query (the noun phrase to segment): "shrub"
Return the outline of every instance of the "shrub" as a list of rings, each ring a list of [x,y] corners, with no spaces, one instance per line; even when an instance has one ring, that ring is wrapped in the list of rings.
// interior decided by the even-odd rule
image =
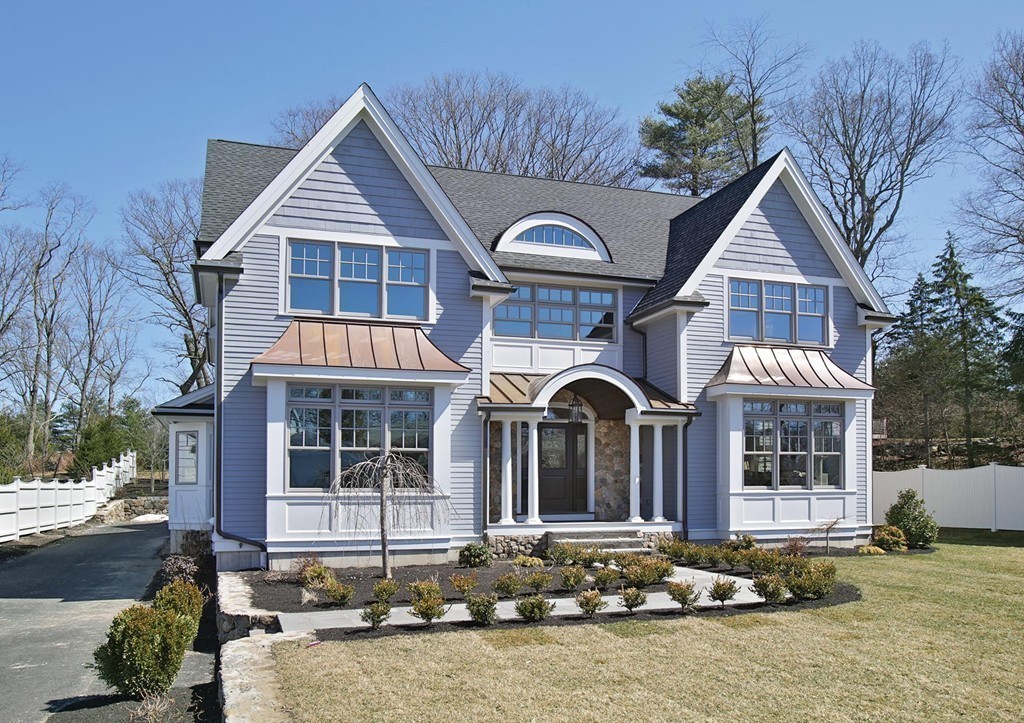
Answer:
[[[928,548],[938,539],[939,527],[932,515],[927,512],[923,500],[914,489],[905,489],[898,494],[897,500],[887,511],[885,517],[887,525],[892,525],[902,530],[906,537],[908,546],[912,548]]]
[[[480,625],[487,626],[491,625],[497,620],[497,610],[498,594],[466,594],[466,607],[471,619],[476,623]]]
[[[314,563],[300,569],[298,577],[299,584],[306,588],[313,590],[322,590],[326,588],[330,581],[335,581],[334,573],[326,566],[321,563]]]
[[[553,578],[551,574],[540,571],[536,571],[526,575],[523,579],[525,586],[531,588],[536,592],[539,593],[551,585]]]
[[[512,562],[513,565],[520,568],[533,569],[537,568],[542,569],[546,566],[543,558],[519,554],[515,557]]]
[[[715,568],[722,562],[723,549],[717,546],[704,546],[702,551],[702,557],[703,563]]]
[[[159,590],[156,595],[153,604],[154,609],[169,612],[183,618],[188,621],[188,635],[186,644],[190,645],[197,637],[204,601],[202,593],[194,583],[181,580],[175,580]]]
[[[467,597],[472,590],[476,588],[479,582],[477,572],[474,570],[471,574],[467,575],[456,574],[452,574],[449,579],[451,584],[463,597]]]
[[[886,550],[880,547],[873,545],[865,545],[858,548],[858,553],[862,555],[882,555],[886,554]]]
[[[622,552],[620,553],[616,553],[613,559],[620,569],[624,569],[627,567],[637,564],[641,564],[650,558],[645,555],[634,552]]]
[[[393,579],[383,579],[374,584],[373,589],[373,594],[376,600],[381,603],[388,603],[393,596],[396,595],[400,588],[400,583]]]
[[[517,601],[515,605],[516,612],[525,622],[538,622],[544,620],[551,612],[555,607],[555,603],[545,600],[541,594],[535,594],[523,598]]]
[[[659,553],[677,562],[684,560],[687,552],[692,543],[676,539],[670,540],[662,540],[658,542],[657,549]]]
[[[516,571],[499,575],[492,584],[493,591],[505,597],[514,597],[524,585],[523,579]]]
[[[563,567],[561,571],[561,578],[563,590],[575,591],[585,580],[587,575],[586,570],[581,566],[576,565]]]
[[[489,547],[483,543],[468,543],[460,549],[458,559],[460,565],[473,568],[478,567],[490,567],[493,560],[493,556]]]
[[[595,572],[594,577],[595,586],[599,590],[605,590],[618,582],[620,574],[617,570],[609,567],[603,567]]]
[[[874,534],[874,545],[880,548],[884,551],[902,551],[907,549],[907,539],[903,531],[898,527],[891,525],[884,525],[875,529]]]
[[[834,591],[836,579],[836,568],[832,562],[825,560],[811,561],[804,569],[796,569],[786,577],[786,585],[794,596],[799,600],[814,599],[819,599],[827,596]]]
[[[181,554],[198,562],[203,560],[212,556],[212,549],[210,533],[206,531],[194,530],[187,530],[182,536],[180,548],[181,548]]]
[[[589,548],[580,548],[575,555],[575,562],[586,567],[591,567],[598,564],[605,565],[609,564],[613,558],[612,554],[606,551]]]
[[[407,587],[409,591],[411,601],[414,602],[418,599],[429,597],[443,597],[440,586],[436,578],[431,578],[424,580],[419,580],[408,583]]]
[[[99,678],[111,688],[118,690],[121,694],[137,698],[149,695],[161,695],[167,692],[175,679],[182,664],[189,641],[190,623],[188,619],[173,612],[140,605],[134,605],[122,611],[114,618],[107,635],[107,640],[94,651],[94,666]]]
[[[743,551],[730,549],[732,548],[722,547],[719,553],[719,565],[731,570],[736,566],[743,557]]]
[[[376,630],[380,628],[382,624],[386,622],[390,615],[391,611],[391,606],[388,602],[382,601],[378,601],[369,605],[361,611],[360,616],[361,620],[370,625],[372,630]]]
[[[548,557],[557,565],[564,565],[570,562],[578,561],[577,556],[581,549],[576,545],[569,543],[557,543],[548,548],[547,553]]]
[[[195,582],[199,571],[197,563],[193,558],[183,555],[170,555],[163,560],[160,571],[160,579],[163,586],[175,580],[182,580],[186,582]]]
[[[724,609],[725,602],[734,599],[739,590],[738,586],[733,580],[719,576],[713,582],[709,590],[709,598],[713,601],[720,602]]]
[[[802,557],[806,554],[809,542],[807,538],[802,536],[790,536],[787,540],[779,549],[782,554],[788,556],[798,556]]]
[[[737,533],[736,538],[725,542],[721,547],[728,550],[733,551],[748,550],[756,548],[756,539],[752,535],[741,533]]]
[[[620,605],[625,608],[631,613],[637,608],[643,605],[647,602],[647,594],[641,590],[634,587],[621,588],[619,601]]]
[[[738,563],[747,567],[752,573],[759,574],[770,574],[777,571],[781,562],[782,555],[776,550],[755,549],[738,552]]]
[[[576,604],[585,617],[589,618],[593,618],[597,612],[607,607],[609,603],[603,599],[599,590],[587,590],[579,593],[575,599]]]
[[[331,578],[326,584],[323,589],[324,594],[331,602],[342,605],[347,605],[353,596],[355,592],[354,586],[339,582],[335,579]]]
[[[695,543],[684,543],[687,545],[682,548],[682,562],[689,566],[697,566],[707,564],[706,553],[706,547]]]
[[[623,568],[622,575],[629,586],[639,588],[660,583],[673,574],[675,569],[674,565],[667,560],[649,557],[642,558]]]
[[[690,612],[695,609],[700,597],[700,591],[695,589],[695,584],[691,581],[674,581],[668,583],[668,596],[675,602],[681,606],[683,612]]]
[[[422,620],[429,626],[433,620],[443,617],[445,613],[445,599],[442,594],[440,586],[435,579],[421,581],[416,581],[408,584],[411,601],[411,607],[409,614]]]
[[[785,602],[788,592],[785,581],[779,575],[773,574],[763,575],[754,579],[751,589],[754,592],[769,604],[780,604]]]

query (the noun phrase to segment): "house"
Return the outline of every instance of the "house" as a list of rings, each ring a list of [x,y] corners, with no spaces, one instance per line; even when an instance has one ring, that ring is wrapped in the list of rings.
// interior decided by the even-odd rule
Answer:
[[[171,530],[210,529],[220,569],[282,567],[313,550],[332,564],[366,564],[377,550],[375,497],[357,490],[331,494],[329,485],[347,466],[387,449],[418,460],[438,483],[439,495],[408,494],[404,527],[392,533],[391,545],[401,562],[448,558],[467,542],[486,540],[500,554],[531,547],[554,535],[722,540],[743,530],[771,544],[835,518],[843,519],[832,538],[848,545],[868,539],[871,528],[872,332],[893,320],[883,301],[850,253],[789,151],[783,151],[708,198],[425,166],[369,88],[362,85],[300,151],[216,140],[208,144],[201,228],[193,274],[199,300],[209,310],[216,383],[157,407],[170,428]]]

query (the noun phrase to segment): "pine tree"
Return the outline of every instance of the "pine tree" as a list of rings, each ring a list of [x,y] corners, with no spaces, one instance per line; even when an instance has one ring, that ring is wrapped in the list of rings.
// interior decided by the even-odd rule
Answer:
[[[640,139],[645,148],[654,151],[654,160],[641,168],[641,176],[665,180],[667,187],[676,192],[698,196],[717,190],[743,173],[743,158],[736,137],[743,134],[744,115],[741,99],[732,91],[730,81],[723,77],[707,77],[701,73],[675,89],[677,97],[673,103],[658,103],[659,117],[649,116],[640,123]]]

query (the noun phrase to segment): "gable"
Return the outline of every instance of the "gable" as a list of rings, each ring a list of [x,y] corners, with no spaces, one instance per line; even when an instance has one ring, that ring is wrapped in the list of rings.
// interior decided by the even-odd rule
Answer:
[[[363,119],[359,121],[333,150],[283,202],[266,225],[317,230],[365,233],[445,240],[446,236],[430,212]]]
[[[839,278],[840,274],[782,181],[777,178],[715,262],[715,268],[798,274],[808,277],[820,277]]]

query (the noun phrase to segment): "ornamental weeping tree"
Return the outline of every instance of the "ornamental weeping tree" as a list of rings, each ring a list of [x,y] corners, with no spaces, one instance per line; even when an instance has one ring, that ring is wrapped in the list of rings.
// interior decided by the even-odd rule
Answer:
[[[392,531],[427,524],[452,510],[448,496],[440,489],[436,482],[415,459],[400,454],[386,453],[352,465],[335,479],[328,494],[344,510],[352,510],[356,527],[369,523],[370,518],[375,517],[378,525],[384,579],[392,578],[389,544]],[[361,504],[362,499],[354,500],[352,493],[372,492],[377,501],[372,509]],[[346,507],[341,506],[354,502]]]

